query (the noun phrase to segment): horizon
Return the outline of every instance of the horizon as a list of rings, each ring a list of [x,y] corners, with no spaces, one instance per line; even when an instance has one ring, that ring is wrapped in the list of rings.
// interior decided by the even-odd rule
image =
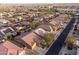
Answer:
[[[78,3],[79,1],[79,0],[74,1],[76,0],[0,0],[0,3],[14,3],[12,4],[17,3]]]

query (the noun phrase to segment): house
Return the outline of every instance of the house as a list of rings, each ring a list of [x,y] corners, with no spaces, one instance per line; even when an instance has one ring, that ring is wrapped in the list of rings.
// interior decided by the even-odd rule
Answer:
[[[3,40],[4,35],[1,31],[0,34],[0,41]]]
[[[48,25],[43,24],[45,25],[41,25],[37,28],[41,28],[45,30],[46,31],[50,32],[52,30],[50,26],[51,25],[46,24]]]
[[[77,25],[77,30],[79,30],[79,25]]]
[[[9,22],[9,21],[4,19],[0,19],[0,22],[4,24],[10,23]]]
[[[77,47],[79,47],[79,41],[78,40],[74,42],[74,45]]]
[[[50,23],[50,24],[55,25],[56,23],[56,21],[52,20]]]
[[[39,28],[34,31],[34,32],[43,37],[46,33],[53,33],[53,30],[51,26],[49,25],[41,25],[38,27]]]
[[[43,18],[41,17],[40,17],[33,18],[37,21],[43,21]]]
[[[3,27],[7,27],[8,25],[8,24],[0,22],[0,28]]]
[[[1,47],[0,51],[0,55],[19,55],[23,50],[23,48],[21,48],[14,44],[8,41],[7,41],[2,44],[0,44],[0,49]]]
[[[7,55],[8,51],[8,49],[4,46],[2,45],[4,44],[0,44],[0,55]]]
[[[40,28],[39,28],[34,31],[34,32],[40,36],[44,37],[43,36],[47,33],[46,32],[44,29]]]
[[[23,40],[25,44],[26,42],[26,47],[30,49],[34,49],[36,45],[37,47],[40,43],[41,38],[36,34],[33,32],[29,33],[30,34],[25,33],[17,37],[16,38],[17,41],[23,43]]]
[[[4,35],[8,33],[12,33],[10,34],[15,35],[17,34],[13,28],[11,27],[6,27],[0,30]]]

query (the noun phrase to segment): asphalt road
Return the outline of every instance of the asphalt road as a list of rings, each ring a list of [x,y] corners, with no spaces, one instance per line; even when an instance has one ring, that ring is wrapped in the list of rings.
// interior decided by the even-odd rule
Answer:
[[[58,37],[56,40],[51,46],[47,52],[46,55],[58,55],[60,50],[61,50],[62,46],[63,46],[64,42],[66,39],[70,31],[73,27],[74,22],[75,24],[76,18],[74,17],[73,16],[71,20],[63,31]]]

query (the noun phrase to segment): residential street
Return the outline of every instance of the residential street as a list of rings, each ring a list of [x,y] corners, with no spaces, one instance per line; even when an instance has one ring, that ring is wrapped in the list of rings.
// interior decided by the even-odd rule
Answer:
[[[71,21],[69,23],[63,31],[56,40],[49,49],[46,54],[47,55],[57,55],[62,47],[64,43],[64,42],[66,39],[70,31],[73,27],[74,22],[75,24],[76,18],[74,17],[72,17]]]

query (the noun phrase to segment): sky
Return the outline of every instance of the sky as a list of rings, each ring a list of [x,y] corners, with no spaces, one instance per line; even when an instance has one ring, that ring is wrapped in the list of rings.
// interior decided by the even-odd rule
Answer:
[[[79,3],[79,0],[0,0],[0,3]]]

